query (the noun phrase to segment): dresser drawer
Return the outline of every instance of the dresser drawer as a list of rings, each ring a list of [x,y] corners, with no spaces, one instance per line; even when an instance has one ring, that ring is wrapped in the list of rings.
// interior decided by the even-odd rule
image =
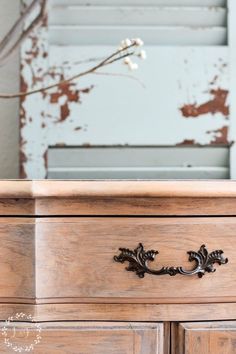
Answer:
[[[143,323],[99,323],[93,322],[81,323],[69,322],[55,323],[29,324],[31,323],[11,323],[7,325],[1,322],[0,328],[3,332],[4,325],[6,327],[5,336],[10,347],[7,347],[3,339],[0,344],[0,350],[2,354],[18,351],[22,348],[22,352],[31,351],[38,354],[132,354],[163,354],[164,339],[163,336],[163,325],[158,323],[147,324]],[[25,350],[33,344],[33,350]],[[38,339],[38,344],[34,344],[34,339]],[[15,350],[10,350],[14,346]]]
[[[39,302],[105,302],[170,303],[231,302],[236,300],[236,248],[234,247],[236,239],[236,218],[143,218],[139,217],[127,218],[100,218],[42,218],[37,221],[36,230],[36,294]],[[141,242],[145,250],[155,250],[159,252],[154,261],[146,262],[147,269],[143,264],[144,258],[154,258],[153,253],[140,253],[138,261],[131,252],[131,262],[125,261],[130,256],[121,252],[118,248],[127,248],[134,251]],[[220,266],[212,261],[228,256],[229,262]],[[187,251],[196,251],[190,255],[198,261],[189,262]],[[124,264],[118,262],[114,259],[114,255],[124,257]],[[161,271],[168,274],[159,275],[157,271],[163,267],[170,267]],[[185,270],[194,270],[196,274],[187,275]],[[203,244],[207,246],[199,254],[199,249]],[[210,253],[217,250],[224,250],[224,255],[219,252]],[[130,264],[132,270],[127,272],[126,267]],[[215,272],[210,273],[211,267],[216,268]],[[203,276],[199,278],[198,273]]]

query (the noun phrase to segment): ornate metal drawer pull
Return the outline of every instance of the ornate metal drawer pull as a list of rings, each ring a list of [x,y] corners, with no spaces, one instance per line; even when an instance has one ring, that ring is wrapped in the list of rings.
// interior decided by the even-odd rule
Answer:
[[[218,263],[219,265],[228,263],[228,259],[223,257],[223,250],[218,250],[208,253],[205,245],[201,246],[198,252],[191,251],[187,252],[189,255],[189,262],[196,261],[196,267],[192,270],[186,270],[181,267],[163,267],[158,270],[153,270],[148,267],[148,261],[154,261],[156,256],[160,252],[152,250],[145,251],[143,245],[140,243],[138,247],[134,251],[124,248],[119,249],[121,253],[117,256],[114,256],[114,260],[120,263],[129,262],[129,264],[126,268],[127,271],[131,271],[136,273],[139,278],[144,278],[145,273],[155,275],[162,275],[167,274],[171,276],[174,276],[178,274],[185,275],[193,275],[197,274],[201,278],[206,272],[210,273],[215,271],[216,269],[213,267],[214,263]]]

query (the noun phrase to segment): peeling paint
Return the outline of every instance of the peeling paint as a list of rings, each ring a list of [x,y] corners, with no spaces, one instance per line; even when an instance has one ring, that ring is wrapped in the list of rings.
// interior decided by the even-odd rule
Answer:
[[[206,133],[210,134],[214,133],[214,138],[215,139],[211,140],[211,144],[228,144],[228,126],[223,126],[223,127],[217,130],[209,131]]]
[[[62,143],[56,143],[55,146],[58,147],[65,147],[66,145],[67,144],[60,142]]]
[[[57,147],[63,147],[67,145],[64,143],[58,143],[54,145]]]
[[[46,126],[44,121],[47,110],[47,99],[44,94],[39,93],[32,96],[26,96],[21,98],[20,117],[20,127],[21,125],[20,138],[21,142],[20,147],[20,178],[30,178],[36,176],[46,176],[46,169],[43,163],[44,154],[47,149],[46,134]],[[46,68],[48,68],[47,49],[48,44],[47,35],[47,19],[46,16],[41,25],[34,29],[28,37],[24,41],[21,48],[21,91],[24,92],[42,87],[42,83],[44,82]],[[39,10],[35,9],[36,13]]]
[[[196,141],[192,139],[190,140],[186,139],[181,142],[175,145],[177,146],[181,146],[192,145],[196,145]]]
[[[81,103],[81,94],[87,94],[93,89],[93,85],[87,88],[81,89],[76,89],[77,85],[74,83],[70,83],[66,82],[66,83],[61,84],[58,88],[56,92],[50,94],[50,103],[53,104],[59,104],[60,106],[60,116],[57,121],[59,123],[65,121],[70,115],[70,107],[69,103],[73,102],[77,103]],[[65,79],[64,75],[60,75],[60,81],[64,81]]]
[[[48,151],[47,149],[43,155],[43,157],[45,169],[47,172],[48,166]]]
[[[77,82],[62,85],[57,89],[23,98],[21,102],[21,141],[25,142],[21,145],[21,177],[26,178],[45,178],[47,174],[47,152],[49,146],[121,146],[167,145],[172,146],[223,144],[227,142],[228,120],[229,108],[227,103],[229,83],[228,76],[229,71],[226,64],[228,57],[228,49],[223,47],[201,48],[178,48],[170,47],[156,48],[149,46],[149,65],[144,66],[139,73],[141,81],[145,83],[147,90],[143,90],[131,80],[122,79],[111,82],[109,78],[100,76],[92,76],[92,82],[96,87],[96,94],[87,95],[91,90],[91,75]],[[98,49],[92,46],[68,46],[68,50],[56,44],[47,49],[48,41],[48,28],[41,26],[32,34],[33,38],[27,38],[23,46],[21,56],[21,89],[25,91],[42,87],[47,84],[53,84],[62,79],[76,75],[81,68],[74,64],[78,59],[82,62],[87,58],[93,57]],[[113,47],[99,46],[99,55],[105,56]],[[203,117],[205,119],[184,119]],[[125,70],[121,65],[119,71]],[[80,89],[79,85],[83,85],[84,89]],[[113,73],[117,72],[116,65]]]
[[[28,178],[27,177],[27,175],[25,169],[24,170],[24,165],[27,161],[28,160],[26,154],[22,151],[20,151],[20,162],[21,160],[20,169],[20,175],[22,179]]]
[[[217,82],[219,77],[220,76],[216,75],[215,76],[211,82],[208,84],[212,85],[215,85]]]
[[[197,118],[201,116],[209,113],[212,114],[220,113],[226,117],[230,116],[229,115],[229,107],[227,104],[227,100],[229,91],[224,89],[218,88],[219,89],[214,89],[210,90],[210,93],[212,97],[212,99],[207,102],[203,103],[199,105],[197,103],[191,104],[187,104],[181,107],[180,110],[185,118]]]
[[[55,92],[46,91],[35,94],[36,95],[22,97],[20,103],[20,137],[24,144],[21,144],[20,165],[20,174],[21,178],[45,178],[47,174],[47,152],[49,144],[49,135],[50,131],[55,132],[55,123],[63,124],[70,117],[72,108],[77,104],[81,104],[82,100],[81,96],[90,92],[93,87],[89,86],[79,90],[77,83],[66,83],[66,82],[55,88]],[[37,26],[24,41],[21,48],[21,91],[25,92],[36,89],[65,80],[67,76],[62,65],[57,68],[50,66],[48,32],[48,19],[46,16],[40,26]],[[79,131],[78,126],[78,122],[72,122],[71,132]],[[55,145],[60,138],[55,136],[56,141],[51,144]],[[37,9],[34,10],[36,15]],[[24,6],[25,1],[22,0]]]

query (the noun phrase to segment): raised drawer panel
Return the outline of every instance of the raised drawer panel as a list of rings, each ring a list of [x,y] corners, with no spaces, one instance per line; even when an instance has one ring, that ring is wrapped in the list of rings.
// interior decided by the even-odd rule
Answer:
[[[223,321],[221,322],[209,322],[187,323],[183,323],[172,325],[173,328],[172,353],[175,354],[232,354],[236,352],[236,321]]]
[[[57,323],[48,323],[40,324],[41,330],[41,338],[40,343],[34,346],[33,352],[40,354],[103,354],[163,354],[163,324],[127,323],[98,323],[94,322],[80,323]],[[15,336],[11,337],[11,330],[8,331],[10,337],[9,339],[10,343],[15,344],[16,348],[25,348],[31,344],[34,344],[34,340],[37,332],[32,324],[17,323],[12,323],[10,327],[15,328]],[[0,350],[2,354],[11,352],[2,341],[0,344]],[[0,323],[0,330],[6,324]]]
[[[35,297],[35,284],[34,269],[35,262],[34,239],[35,224],[34,219],[16,218],[0,218],[0,294],[1,302],[6,300],[9,301],[21,301],[24,297],[24,301],[27,299],[31,299]]]
[[[65,218],[41,219],[37,221],[36,235],[37,243],[36,265],[37,269],[36,288],[38,301],[53,302],[110,302],[171,303],[232,302],[236,300],[236,251],[234,246],[236,238],[236,218],[118,218]],[[114,255],[118,255],[120,247],[128,248],[133,251],[141,241],[146,250],[159,250],[154,262],[149,262],[149,267],[153,269],[171,266],[182,266],[187,269],[192,269],[196,267],[195,262],[189,262],[187,251],[198,251],[201,245],[205,244],[209,252],[222,249],[230,263],[220,266],[214,264],[216,273],[207,273],[200,279],[197,275],[187,276],[179,274],[175,276],[164,275],[158,276],[147,274],[142,280],[133,272],[127,272],[125,268],[128,264],[121,264],[114,261]]]

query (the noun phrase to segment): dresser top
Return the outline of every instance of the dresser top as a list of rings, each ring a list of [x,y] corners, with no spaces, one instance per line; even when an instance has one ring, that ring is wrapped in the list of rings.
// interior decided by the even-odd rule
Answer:
[[[79,197],[86,198],[106,197],[121,198],[151,198],[155,197],[178,198],[184,197],[199,198],[236,198],[236,181],[224,180],[194,180],[179,180],[177,181],[171,180],[88,180],[26,180],[0,180],[0,198],[18,198],[31,199],[52,197],[57,198],[75,198]]]

